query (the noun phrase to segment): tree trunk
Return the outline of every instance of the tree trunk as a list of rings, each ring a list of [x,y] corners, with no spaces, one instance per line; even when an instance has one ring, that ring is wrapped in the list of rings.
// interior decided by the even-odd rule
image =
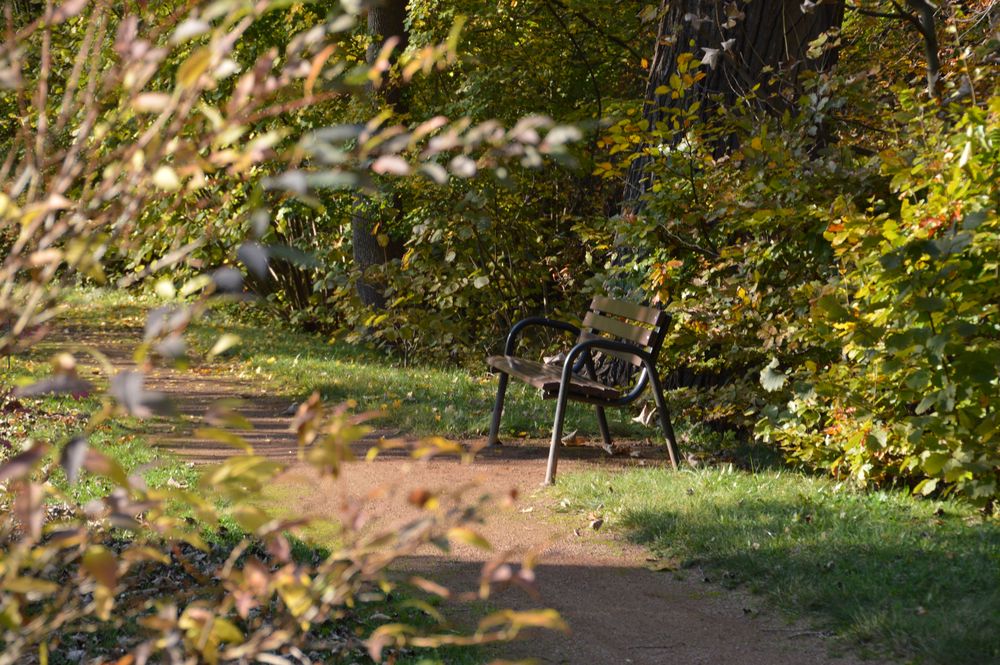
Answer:
[[[710,99],[715,98],[728,105],[760,83],[758,97],[764,110],[780,113],[786,109],[788,96],[780,94],[783,87],[795,88],[798,75],[805,69],[824,70],[836,63],[837,49],[824,50],[816,60],[807,58],[808,44],[825,31],[840,24],[843,17],[843,2],[818,3],[806,14],[802,0],[751,0],[745,3],[734,0],[727,2],[708,0],[661,0],[658,37],[646,90],[644,115],[651,128],[664,118],[664,109],[701,102],[700,114],[705,118],[715,109]],[[670,93],[656,94],[658,88],[669,85],[670,76],[677,72],[679,55],[689,52],[704,62],[714,60],[714,66],[706,64],[701,67],[708,74],[680,99],[672,99]],[[632,162],[627,174],[623,199],[623,210],[636,213],[641,207],[641,197],[650,184],[646,173],[649,158],[644,156]]]
[[[363,275],[373,267],[383,265],[395,256],[401,256],[401,243],[391,239],[387,246],[383,246],[377,241],[376,230],[379,221],[372,212],[374,207],[368,197],[358,194],[351,222],[353,256],[356,267]],[[405,25],[407,0],[384,0],[371,6],[368,12],[368,31],[373,40],[367,49],[366,60],[371,66],[388,39],[395,37],[399,40],[393,54],[401,53],[407,47],[408,35]],[[397,114],[406,113],[407,109],[398,80],[393,79],[388,72],[379,88],[370,87],[369,94],[373,108],[389,107]],[[358,295],[365,305],[379,309],[385,308],[385,299],[379,288],[362,278],[357,285]],[[384,228],[379,232],[387,233]]]

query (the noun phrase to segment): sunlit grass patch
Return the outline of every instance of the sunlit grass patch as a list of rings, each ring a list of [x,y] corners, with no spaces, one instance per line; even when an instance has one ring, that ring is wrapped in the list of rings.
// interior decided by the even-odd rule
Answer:
[[[57,348],[57,344],[47,344],[29,354],[20,354],[13,357],[9,368],[3,363],[3,386],[0,398],[0,462],[24,450],[34,442],[42,442],[50,446],[49,460],[57,463],[62,448],[72,437],[86,435],[88,445],[117,461],[128,474],[138,474],[150,487],[162,487],[169,484],[188,486],[196,481],[197,473],[192,466],[166,450],[150,445],[145,422],[129,417],[114,417],[104,420],[88,433],[87,426],[90,417],[101,409],[101,401],[92,395],[79,397],[64,395],[51,395],[39,397],[17,397],[11,391],[17,387],[42,378],[50,372],[50,355]],[[52,476],[52,483],[70,499],[79,503],[107,495],[113,488],[113,483],[105,477],[83,473],[75,484],[69,484],[62,469],[55,463]],[[99,387],[106,382],[99,376],[81,368],[82,376]]]
[[[408,365],[377,350],[297,331],[279,322],[261,323],[255,303],[230,303],[214,309],[189,328],[190,357],[200,369],[236,377],[266,394],[285,397],[292,404],[318,391],[327,402],[355,401],[358,411],[373,411],[382,414],[372,424],[406,434],[472,437],[486,435],[496,391],[496,377],[487,372],[485,360],[479,369],[450,365]],[[86,288],[74,292],[63,322],[97,332],[141,328],[147,311],[166,302],[156,295]],[[511,382],[500,438],[545,437],[550,432],[554,411],[554,400],[543,400],[535,389]],[[631,422],[632,413],[626,409],[607,410],[614,437],[663,441],[660,431]],[[599,437],[594,408],[571,402],[567,417],[567,430],[579,429],[582,435]],[[234,335],[239,341],[211,361],[205,358],[222,335]]]
[[[808,619],[867,649],[928,663],[988,663],[1000,658],[1000,523],[984,519],[962,503],[921,501],[901,491],[860,492],[825,480],[787,471],[747,473],[725,468],[674,473],[655,469],[563,475],[556,490],[566,510],[603,513],[606,524],[647,545],[663,562],[660,567],[677,575],[699,575],[728,586],[740,585],[764,596],[781,609]]]

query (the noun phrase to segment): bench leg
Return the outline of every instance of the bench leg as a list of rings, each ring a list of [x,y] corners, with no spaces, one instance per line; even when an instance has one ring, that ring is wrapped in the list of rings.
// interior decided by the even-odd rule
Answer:
[[[544,485],[550,485],[554,484],[558,459],[558,450],[561,443],[566,406],[568,399],[568,393],[566,386],[562,386],[558,396],[549,455]]]
[[[504,404],[505,396],[509,379],[509,375],[505,373],[501,372],[499,376],[499,381],[497,394],[489,431],[487,445],[492,446],[499,445],[499,438],[498,438],[500,422]]]
[[[595,406],[597,414],[599,426],[605,448],[607,449],[609,453],[612,445],[612,441],[604,407],[600,406]]]
[[[649,372],[650,383],[656,406],[659,413],[660,420],[667,442],[668,452],[673,469],[677,471],[679,459],[679,454],[675,434],[670,420],[658,375],[655,370]]]

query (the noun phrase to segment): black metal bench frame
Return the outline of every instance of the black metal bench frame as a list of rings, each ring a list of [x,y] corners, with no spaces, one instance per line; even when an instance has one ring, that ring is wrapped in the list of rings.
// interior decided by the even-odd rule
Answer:
[[[611,447],[612,441],[604,409],[608,407],[621,407],[632,403],[642,395],[647,385],[651,388],[673,468],[677,468],[679,456],[676,440],[664,398],[656,361],[671,317],[660,309],[602,297],[595,297],[581,328],[565,322],[542,317],[531,317],[520,321],[512,327],[507,338],[503,356],[491,356],[487,362],[499,372],[499,384],[488,437],[488,445],[496,445],[508,382],[511,375],[542,389],[543,397],[557,399],[545,483],[552,484],[555,478],[567,402],[571,400],[594,404],[604,444]],[[531,326],[548,327],[577,335],[577,342],[567,354],[556,384],[552,371],[543,371],[541,364],[513,356],[520,334]],[[598,384],[593,355],[595,351],[614,356],[641,368],[637,381],[627,392]],[[585,369],[590,378],[580,375]],[[518,371],[518,365],[524,365],[526,369]]]

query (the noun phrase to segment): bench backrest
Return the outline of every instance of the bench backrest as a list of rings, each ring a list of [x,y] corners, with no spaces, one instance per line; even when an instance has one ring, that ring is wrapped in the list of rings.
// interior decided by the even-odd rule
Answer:
[[[582,321],[580,341],[602,337],[622,340],[636,344],[656,358],[670,321],[670,315],[655,307],[638,305],[629,302],[598,296],[593,299],[589,310]],[[619,358],[636,366],[642,366],[642,360],[631,353],[601,350],[601,353]]]

